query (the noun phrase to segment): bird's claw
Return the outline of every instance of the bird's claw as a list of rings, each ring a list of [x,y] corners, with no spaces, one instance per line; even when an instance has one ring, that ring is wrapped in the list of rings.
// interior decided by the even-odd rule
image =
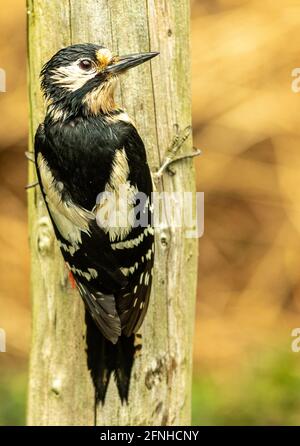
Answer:
[[[169,148],[167,149],[166,154],[164,161],[158,171],[153,174],[154,181],[159,181],[166,170],[171,175],[175,175],[175,172],[170,169],[170,165],[178,161],[188,158],[192,158],[201,155],[202,151],[194,147],[194,151],[190,153],[184,154],[176,157],[176,155],[179,150],[190,135],[192,131],[192,126],[187,126],[184,130],[180,132],[178,123],[174,125],[175,136]]]
[[[26,151],[25,152],[25,157],[26,157],[28,161],[35,163],[34,154],[34,152]]]
[[[27,190],[35,187],[40,183],[37,181],[32,183],[31,183],[25,186],[26,191]]]

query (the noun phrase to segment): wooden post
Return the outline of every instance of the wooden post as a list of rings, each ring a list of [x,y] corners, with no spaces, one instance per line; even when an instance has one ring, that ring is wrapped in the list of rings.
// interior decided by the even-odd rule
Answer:
[[[104,408],[95,406],[93,387],[86,362],[84,308],[76,290],[71,290],[67,280],[67,272],[55,241],[52,228],[46,213],[39,189],[28,191],[29,201],[30,241],[32,256],[31,280],[32,286],[33,314],[28,413],[28,424],[36,425],[190,425],[192,349],[196,284],[197,241],[185,237],[184,228],[157,228],[156,233],[155,277],[149,312],[142,327],[143,345],[142,354],[136,359],[131,382],[129,405],[121,405],[113,379],[110,383]],[[160,51],[160,56],[151,62],[130,71],[120,79],[119,101],[133,118],[145,143],[151,168],[154,172],[159,167],[165,152],[174,136],[174,123],[183,128],[191,123],[189,28],[190,22],[189,0],[27,0],[31,121],[31,143],[37,124],[43,120],[44,108],[39,85],[39,73],[42,65],[60,48],[74,43],[85,42],[101,43],[120,55],[142,51]],[[175,176],[164,175],[162,186],[165,191],[195,191],[194,165],[190,159],[174,164]],[[182,153],[191,151],[191,138],[183,145]],[[34,167],[30,166],[30,181],[34,180]]]

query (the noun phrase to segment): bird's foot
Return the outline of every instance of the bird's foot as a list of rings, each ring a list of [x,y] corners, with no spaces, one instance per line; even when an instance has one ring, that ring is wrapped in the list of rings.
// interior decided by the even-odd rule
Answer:
[[[25,156],[27,160],[34,163],[35,165],[34,152],[26,151],[25,151]],[[35,187],[39,184],[37,180],[36,182],[31,183],[25,186],[26,191],[27,190]]]
[[[26,185],[25,188],[27,190],[35,187],[40,183],[37,181]]]
[[[167,171],[171,175],[176,174],[170,169],[170,165],[178,161],[188,158],[192,158],[201,155],[201,150],[194,148],[193,152],[177,156],[176,157],[177,153],[184,143],[188,138],[192,131],[192,126],[187,126],[184,130],[180,131],[178,124],[175,124],[174,127],[175,132],[175,136],[170,146],[166,151],[165,158],[161,166],[158,171],[153,174],[154,181],[156,182],[161,179],[164,172]]]
[[[25,151],[25,157],[26,157],[28,161],[35,163],[34,154],[34,152],[29,151]]]

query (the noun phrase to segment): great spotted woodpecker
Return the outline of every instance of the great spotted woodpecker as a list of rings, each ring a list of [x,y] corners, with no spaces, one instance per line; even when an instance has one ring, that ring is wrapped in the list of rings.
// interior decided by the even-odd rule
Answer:
[[[97,399],[103,403],[111,373],[114,372],[121,400],[125,402],[128,398],[130,376],[135,350],[135,336],[145,317],[150,297],[154,256],[154,232],[151,222],[151,202],[152,182],[144,145],[135,126],[125,111],[115,105],[114,98],[114,89],[118,75],[156,56],[155,52],[125,56],[113,56],[109,49],[90,43],[69,46],[58,51],[44,66],[41,72],[41,84],[47,107],[44,123],[38,127],[35,138],[35,161],[38,179],[61,252],[86,307],[88,363],[95,386]],[[126,200],[127,222],[112,223],[111,215],[124,205]],[[139,212],[147,215],[147,219],[141,219],[134,210],[139,192],[146,197]],[[110,218],[105,219],[97,218],[98,213]],[[118,207],[110,206],[113,197]]]

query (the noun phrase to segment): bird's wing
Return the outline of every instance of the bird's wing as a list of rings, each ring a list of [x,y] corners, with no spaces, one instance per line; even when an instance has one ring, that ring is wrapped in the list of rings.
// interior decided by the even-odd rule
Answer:
[[[121,326],[115,303],[114,293],[127,285],[128,280],[122,272],[116,256],[105,233],[97,224],[94,213],[76,204],[68,190],[48,164],[46,157],[45,145],[47,145],[43,133],[38,131],[35,140],[35,155],[38,178],[48,211],[53,224],[56,236],[64,258],[77,283],[79,291],[94,320],[105,337],[115,343],[121,333]]]
[[[145,194],[140,198],[140,219],[141,225],[137,225],[123,241],[111,245],[112,246],[122,266],[122,270],[128,279],[128,285],[119,292],[116,296],[116,300],[117,310],[121,320],[122,332],[128,336],[137,332],[143,321],[147,311],[151,290],[154,259],[154,242],[153,215],[152,194],[153,188],[150,170],[146,160],[144,144],[134,128],[125,145],[126,152],[129,159],[129,164],[135,166],[139,166],[135,175],[132,173],[132,182],[137,185],[137,189]],[[136,153],[144,153],[144,163],[134,159]]]
[[[133,333],[137,332],[141,325],[147,312],[151,290],[154,255],[154,238],[151,234],[149,237],[149,248],[146,255],[137,269],[131,276],[127,286],[117,294],[116,305],[117,303],[117,309],[121,322],[122,331],[125,335],[129,336]]]
[[[121,329],[124,334],[128,336],[137,331],[145,316],[149,301],[152,279],[152,272],[154,257],[154,231],[151,225],[152,209],[151,201],[152,183],[150,171],[146,159],[144,144],[136,131],[133,127],[123,142],[123,147],[115,151],[115,161],[122,161],[122,157],[127,158],[129,170],[128,183],[137,190],[144,193],[145,200],[143,212],[148,216],[141,226],[135,225],[129,230],[119,233],[116,238],[113,230],[108,232],[100,227],[94,212],[86,209],[78,204],[68,189],[68,185],[60,180],[59,173],[49,167],[47,160],[48,151],[44,148],[48,143],[42,131],[38,131],[36,136],[35,153],[38,177],[61,250],[66,262],[73,274],[82,297],[101,331],[111,342],[116,342]]]

